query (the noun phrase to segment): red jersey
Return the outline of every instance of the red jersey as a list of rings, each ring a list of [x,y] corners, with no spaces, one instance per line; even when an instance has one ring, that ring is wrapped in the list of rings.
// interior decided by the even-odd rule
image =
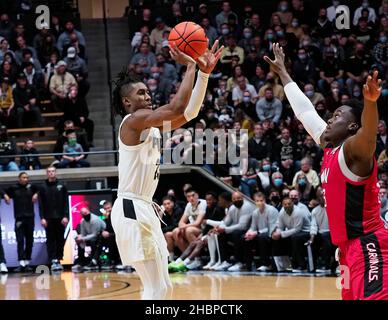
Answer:
[[[335,148],[326,148],[324,151],[324,157],[321,172],[321,180],[323,188],[332,242],[337,245],[348,240],[372,233],[384,227],[384,223],[380,216],[380,211],[379,188],[377,177],[377,164],[375,158],[373,172],[368,178],[357,182],[350,179],[347,176],[352,175],[345,162],[343,152],[340,146]],[[346,176],[343,172],[348,171]]]

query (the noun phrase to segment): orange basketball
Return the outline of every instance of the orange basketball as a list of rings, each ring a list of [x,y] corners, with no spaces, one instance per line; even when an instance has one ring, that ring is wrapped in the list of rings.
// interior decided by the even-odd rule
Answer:
[[[204,29],[199,25],[193,22],[181,22],[172,29],[169,35],[168,39],[170,46],[175,42],[178,48],[182,51],[196,60],[200,56],[206,51],[208,44],[208,40],[205,33]]]

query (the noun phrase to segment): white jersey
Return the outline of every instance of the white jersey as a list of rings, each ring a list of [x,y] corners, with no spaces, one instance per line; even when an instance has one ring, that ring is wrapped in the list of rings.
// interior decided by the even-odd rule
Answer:
[[[140,138],[142,142],[138,145],[132,146],[125,145],[121,140],[120,136],[120,132],[122,125],[129,115],[125,116],[120,125],[118,137],[119,147],[119,156],[118,173],[119,179],[118,190],[118,194],[124,197],[129,194],[133,194],[139,196],[149,199],[152,199],[159,180],[160,155],[161,157],[160,149],[161,135],[159,129],[152,127],[143,131]]]

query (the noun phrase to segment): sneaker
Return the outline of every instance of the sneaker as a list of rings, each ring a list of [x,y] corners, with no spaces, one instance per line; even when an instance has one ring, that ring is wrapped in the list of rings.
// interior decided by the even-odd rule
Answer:
[[[125,272],[132,273],[134,270],[135,269],[131,267],[133,266],[125,266],[124,269]]]
[[[72,266],[71,270],[73,271],[71,272],[78,273],[79,273],[83,271],[83,267],[79,264],[75,264],[77,265]]]
[[[106,262],[101,265],[101,270],[108,271],[113,270],[113,266],[108,262]]]
[[[3,273],[8,273],[8,271],[7,267],[5,263],[0,263],[0,272]]]
[[[19,262],[20,266],[24,268],[26,265],[25,260],[20,260]]]
[[[302,267],[297,267],[299,268],[294,268],[292,269],[292,273],[302,273],[307,272],[307,269],[303,269]]]
[[[52,272],[61,271],[63,271],[63,267],[59,262],[58,260],[53,260],[52,263],[51,268],[50,268]]]
[[[244,268],[242,263],[238,262],[239,263],[236,263],[227,269],[227,271],[234,272],[238,272],[243,270],[243,268]]]
[[[175,272],[186,272],[187,270],[187,268],[183,261],[182,262],[176,263],[175,262],[174,268]]]
[[[316,272],[319,273],[327,274],[331,273],[331,272],[330,268],[323,267],[321,268],[316,269]]]
[[[222,262],[218,267],[214,268],[215,271],[224,271],[228,269],[228,268],[232,266],[232,264],[226,261]]]
[[[121,264],[117,264],[119,265],[115,265],[115,270],[119,271],[123,271],[124,270],[124,266]]]
[[[215,262],[210,261],[209,263],[205,265],[202,269],[205,270],[211,270],[211,267],[215,265],[217,263]]]
[[[263,266],[258,267],[256,270],[260,272],[267,272],[272,270],[272,268],[267,266],[261,265]]]
[[[215,271],[215,269],[219,267],[219,266],[223,263],[219,261],[217,262],[213,265],[210,267],[209,266],[209,270],[211,270]]]
[[[202,264],[200,260],[196,259],[193,262],[187,265],[186,264],[187,269],[191,270],[195,270],[201,268]]]
[[[84,270],[87,271],[97,271],[99,268],[96,261],[93,259],[88,265],[84,267]]]
[[[175,267],[176,269],[175,265],[176,267],[176,262],[172,261],[174,262],[170,262],[168,265],[168,271],[171,272],[175,272]]]

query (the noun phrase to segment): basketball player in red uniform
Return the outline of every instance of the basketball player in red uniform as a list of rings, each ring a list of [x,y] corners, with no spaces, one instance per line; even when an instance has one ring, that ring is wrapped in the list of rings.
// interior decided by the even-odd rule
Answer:
[[[321,180],[324,193],[331,235],[333,243],[339,247],[339,258],[342,274],[343,285],[342,294],[342,299],[361,299],[365,300],[388,299],[388,232],[380,216],[379,189],[377,177],[377,164],[374,156],[376,144],[377,128],[379,118],[376,104],[381,92],[381,80],[379,80],[377,71],[367,78],[366,83],[363,87],[364,103],[364,110],[344,105],[335,110],[332,117],[327,123],[318,115],[310,101],[292,80],[286,70],[283,49],[276,43],[273,48],[275,60],[265,57],[273,70],[279,75],[284,87],[286,95],[297,117],[303,124],[306,130],[324,150],[324,157],[321,173]]]

